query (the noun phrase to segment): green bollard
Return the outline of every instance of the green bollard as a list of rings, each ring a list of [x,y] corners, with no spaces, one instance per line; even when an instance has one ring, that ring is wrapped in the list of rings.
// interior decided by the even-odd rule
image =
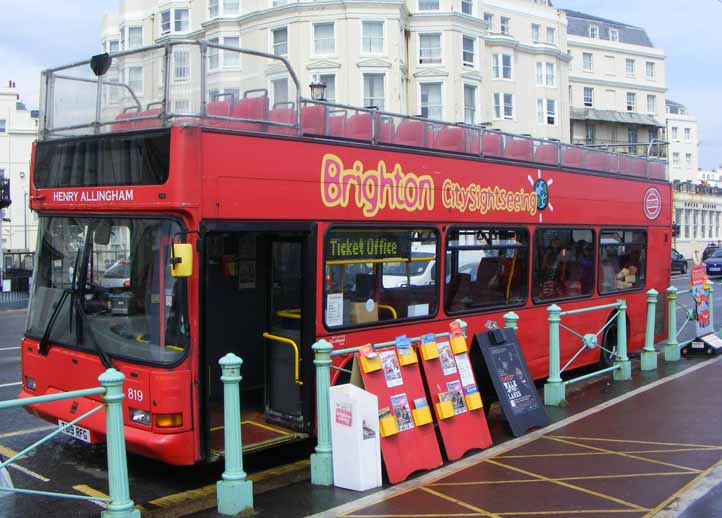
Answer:
[[[559,406],[561,402],[565,400],[565,386],[561,379],[560,368],[560,356],[559,329],[561,317],[561,308],[554,303],[547,308],[549,325],[549,375],[544,386],[544,405]]]
[[[654,347],[655,317],[655,311],[658,294],[657,290],[651,289],[647,291],[648,299],[648,306],[644,348],[641,352],[641,371],[657,370],[657,353]]]
[[[316,377],[317,399],[316,403],[317,421],[317,445],[314,452],[311,456],[311,484],[328,486],[333,484],[333,472],[330,417],[329,412],[329,398],[330,376],[331,354],[333,347],[327,340],[321,339],[312,346],[315,353],[314,364],[316,368]]]
[[[681,360],[680,351],[677,339],[676,308],[677,289],[673,286],[671,286],[665,291],[667,292],[668,308],[668,338],[664,350],[664,357],[666,362],[673,362]]]
[[[613,379],[617,381],[624,380],[631,380],[631,362],[627,355],[627,341],[626,318],[626,312],[627,308],[625,299],[620,299],[617,301],[619,305],[617,320],[617,355],[614,363],[620,367],[613,371]]]
[[[123,417],[122,401],[124,397],[123,384],[125,377],[122,373],[112,367],[99,376],[98,381],[106,389],[103,398],[106,408],[106,437],[110,502],[107,509],[101,513],[101,518],[140,518],[140,511],[134,508],[134,504],[129,495],[129,487]]]
[[[504,327],[513,329],[514,331],[518,331],[518,326],[519,316],[512,311],[506,313],[503,317],[504,321]]]
[[[243,467],[239,385],[242,378],[240,374],[242,359],[233,353],[229,353],[219,360],[222,371],[221,380],[224,385],[224,444],[225,470],[222,475],[222,480],[217,482],[217,507],[218,513],[226,515],[234,515],[253,508],[253,494],[252,481],[247,480]]]

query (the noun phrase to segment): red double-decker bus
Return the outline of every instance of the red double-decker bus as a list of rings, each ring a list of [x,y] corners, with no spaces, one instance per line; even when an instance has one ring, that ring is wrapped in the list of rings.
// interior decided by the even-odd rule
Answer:
[[[39,233],[26,333],[22,343],[22,397],[89,387],[110,364],[125,373],[125,421],[128,450],[174,464],[191,464],[213,457],[222,444],[222,395],[218,359],[230,351],[243,358],[241,393],[244,448],[249,451],[309,437],[314,429],[314,370],[310,346],[321,337],[341,348],[446,330],[453,319],[463,318],[473,333],[503,323],[502,314],[514,310],[520,317],[519,339],[534,378],[546,376],[548,363],[547,308],[552,302],[569,309],[627,299],[630,350],[641,348],[645,329],[646,289],[665,290],[670,276],[671,192],[662,160],[515,136],[474,126],[433,121],[301,98],[295,75],[283,58],[200,42],[179,42],[92,59],[94,74],[87,61],[45,72],[40,139],[34,151],[30,200],[39,217]],[[72,420],[95,404],[89,398],[34,406],[31,411],[52,422]],[[221,77],[208,71],[209,57],[220,52],[240,52],[243,76]],[[596,332],[610,316],[595,311],[566,318],[566,325]],[[73,434],[90,442],[103,441],[104,423],[96,413]],[[180,52],[189,54],[190,83],[173,81],[178,68],[169,66]],[[612,361],[596,348],[579,354],[572,367]],[[562,334],[562,362],[579,350],[578,337]],[[122,82],[131,67],[140,67],[145,81]],[[602,338],[612,349],[614,325]],[[279,73],[287,79],[287,91],[277,87]],[[664,318],[658,318],[657,338],[663,334]]]

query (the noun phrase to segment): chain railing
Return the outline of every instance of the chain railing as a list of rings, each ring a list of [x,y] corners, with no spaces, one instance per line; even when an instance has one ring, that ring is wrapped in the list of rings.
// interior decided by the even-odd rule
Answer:
[[[134,508],[134,502],[130,499],[122,404],[124,394],[122,386],[125,376],[111,367],[97,378],[101,386],[86,389],[12,400],[0,401],[0,410],[88,396],[102,396],[103,403],[98,405],[71,421],[60,426],[56,430],[17,453],[0,464],[0,470],[21,458],[32,450],[47,442],[59,434],[75,426],[84,419],[104,409],[106,414],[106,437],[108,470],[109,498],[0,486],[0,491],[32,495],[101,502],[107,503],[107,511],[102,513],[103,518],[140,518],[140,511]]]

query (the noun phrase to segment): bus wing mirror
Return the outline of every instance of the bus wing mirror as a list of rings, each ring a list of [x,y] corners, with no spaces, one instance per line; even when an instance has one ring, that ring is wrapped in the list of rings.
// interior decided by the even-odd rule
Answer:
[[[193,254],[192,245],[188,243],[174,243],[172,246],[171,269],[171,274],[173,277],[180,278],[191,277],[193,270]]]

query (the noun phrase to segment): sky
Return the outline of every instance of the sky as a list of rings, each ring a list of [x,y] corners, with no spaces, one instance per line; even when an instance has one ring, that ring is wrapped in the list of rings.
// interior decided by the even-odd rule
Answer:
[[[644,28],[655,46],[664,49],[666,56],[667,97],[683,104],[698,118],[700,138],[700,168],[711,169],[722,165],[722,52],[718,51],[722,18],[722,0],[552,0],[555,6],[579,11]],[[15,81],[23,99],[29,107],[37,108],[40,70],[88,58],[100,50],[100,27],[103,14],[116,10],[119,0],[0,0],[0,84],[5,85],[8,79]]]

